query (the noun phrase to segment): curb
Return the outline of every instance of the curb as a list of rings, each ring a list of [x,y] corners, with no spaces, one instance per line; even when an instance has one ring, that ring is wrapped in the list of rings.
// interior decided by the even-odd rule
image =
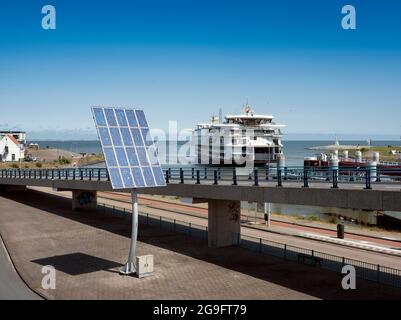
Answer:
[[[25,280],[22,276],[11,257],[9,250],[3,237],[0,232],[0,240],[2,244],[14,270],[19,277],[29,290],[30,290],[35,294],[42,298],[44,300],[50,300],[51,298],[42,293],[35,289],[30,286]]]

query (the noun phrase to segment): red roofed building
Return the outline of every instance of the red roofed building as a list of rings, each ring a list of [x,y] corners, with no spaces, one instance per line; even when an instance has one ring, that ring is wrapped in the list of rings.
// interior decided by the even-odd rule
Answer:
[[[0,135],[0,161],[2,162],[24,161],[25,148],[24,144],[20,143],[13,135],[10,134]]]

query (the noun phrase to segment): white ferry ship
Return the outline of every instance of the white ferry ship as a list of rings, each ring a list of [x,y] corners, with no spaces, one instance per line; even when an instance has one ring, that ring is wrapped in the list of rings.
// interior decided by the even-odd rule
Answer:
[[[212,117],[211,122],[198,124],[192,135],[193,148],[195,155],[195,163],[206,165],[242,165],[247,164],[262,165],[279,161],[283,156],[282,134],[281,129],[286,126],[273,122],[274,117],[270,115],[259,115],[255,114],[250,106],[246,105],[243,110],[245,114],[237,115],[226,115],[224,122],[220,110],[220,117]]]

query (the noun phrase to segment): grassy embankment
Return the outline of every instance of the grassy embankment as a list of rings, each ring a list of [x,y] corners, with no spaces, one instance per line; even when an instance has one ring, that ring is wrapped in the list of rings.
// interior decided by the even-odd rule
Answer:
[[[362,154],[363,158],[372,158],[374,152],[379,152],[380,154],[380,160],[383,161],[391,161],[393,162],[400,161],[400,156],[399,152],[401,152],[401,147],[399,146],[372,146],[369,148],[361,148]],[[355,151],[350,151],[349,154],[350,158],[355,156]],[[394,150],[399,153],[394,155],[391,152]]]

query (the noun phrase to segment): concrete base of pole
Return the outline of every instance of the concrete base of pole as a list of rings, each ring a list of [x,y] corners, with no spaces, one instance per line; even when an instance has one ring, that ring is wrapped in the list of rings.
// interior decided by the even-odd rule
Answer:
[[[120,270],[120,274],[123,275],[134,275],[136,274],[136,270],[135,266],[133,262],[127,262],[124,267],[123,266]]]

